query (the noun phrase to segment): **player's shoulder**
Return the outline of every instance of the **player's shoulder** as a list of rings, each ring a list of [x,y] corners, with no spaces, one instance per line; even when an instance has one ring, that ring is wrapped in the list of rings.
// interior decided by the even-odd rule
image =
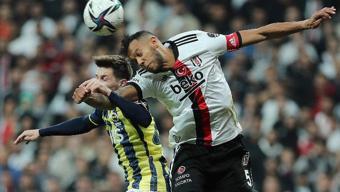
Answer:
[[[166,42],[173,42],[177,47],[181,47],[182,50],[184,46],[185,51],[193,51],[198,50],[196,51],[201,51],[207,47],[206,44],[210,42],[211,38],[215,38],[219,36],[221,34],[217,34],[203,31],[199,30],[193,30],[185,32],[184,32],[174,36],[167,40],[169,41]]]
[[[153,74],[144,69],[141,68],[137,70],[136,73],[135,77],[140,78],[152,78],[153,76]]]
[[[185,40],[185,38],[193,39],[201,34],[205,33],[204,31],[198,30],[190,30],[192,31],[188,31],[181,33],[180,33],[174,36],[169,38],[168,41],[172,41],[174,42],[182,40]]]
[[[136,75],[143,76],[146,72],[147,74],[147,70],[141,68],[136,71]]]
[[[131,79],[133,80],[138,79],[143,80],[147,80],[147,79],[151,80],[155,80],[158,81],[162,79],[164,79],[164,75],[170,75],[168,74],[172,72],[166,71],[168,72],[152,73],[147,71],[147,70],[141,68],[136,71],[136,75]]]

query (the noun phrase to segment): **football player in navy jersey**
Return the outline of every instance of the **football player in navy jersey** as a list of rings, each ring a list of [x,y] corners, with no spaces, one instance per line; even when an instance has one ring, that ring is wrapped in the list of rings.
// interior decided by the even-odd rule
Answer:
[[[96,78],[99,87],[106,95],[108,99],[115,107],[109,110],[103,109],[96,109],[92,114],[77,118],[55,125],[45,128],[25,131],[19,135],[15,142],[17,144],[23,141],[31,141],[41,137],[60,135],[74,135],[86,133],[95,128],[105,128],[111,140],[114,149],[118,157],[119,163],[125,173],[127,192],[140,192],[144,191],[153,192],[166,192],[170,191],[168,171],[159,138],[159,134],[154,121],[147,109],[146,103],[142,100],[138,100],[134,102],[127,101],[116,94],[113,91],[125,85],[132,75],[132,69],[126,58],[118,55],[105,55],[95,57],[95,62],[97,66]]]

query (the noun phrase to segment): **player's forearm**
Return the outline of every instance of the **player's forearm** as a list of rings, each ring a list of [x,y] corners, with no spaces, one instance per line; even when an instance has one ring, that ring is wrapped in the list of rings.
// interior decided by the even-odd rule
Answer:
[[[113,109],[113,107],[107,96],[101,94],[95,93],[87,97],[84,101],[85,103],[95,108],[104,110],[108,110]]]
[[[89,117],[80,117],[55,125],[45,128],[39,129],[39,135],[42,136],[46,136],[65,135],[73,135],[82,134],[88,132],[94,128],[97,127],[91,123],[88,118]]]
[[[270,39],[283,37],[294,33],[299,32],[303,30],[307,29],[307,27],[305,23],[305,21],[298,21],[294,22],[288,22],[274,23],[258,28],[259,34],[263,35],[266,39]]]
[[[308,29],[308,26],[306,25],[306,21],[297,21],[295,22],[286,22],[274,23],[260,27],[255,29],[245,30],[240,31],[240,32],[242,39],[242,46],[244,46],[260,42],[266,40],[288,36],[288,35]]]

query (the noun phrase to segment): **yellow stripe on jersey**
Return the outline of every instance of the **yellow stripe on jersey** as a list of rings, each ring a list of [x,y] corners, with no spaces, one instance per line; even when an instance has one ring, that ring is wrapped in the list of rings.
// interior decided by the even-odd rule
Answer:
[[[114,146],[120,162],[126,174],[126,179],[129,183],[128,190],[133,189],[138,189],[142,191],[156,191],[165,192],[169,190],[169,186],[167,181],[168,177],[168,172],[165,160],[162,154],[162,149],[160,144],[158,131],[155,127],[154,120],[146,129],[137,125],[133,125],[129,119],[125,118],[119,107],[117,111],[113,110],[107,111],[108,112],[101,117],[106,123],[106,128],[110,136],[112,142]]]
[[[89,115],[88,118],[92,124],[93,124],[97,126],[100,125],[96,123],[91,119],[91,115]]]

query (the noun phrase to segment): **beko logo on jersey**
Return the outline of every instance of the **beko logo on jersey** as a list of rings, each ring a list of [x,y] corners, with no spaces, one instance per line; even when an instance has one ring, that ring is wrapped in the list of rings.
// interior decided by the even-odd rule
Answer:
[[[188,73],[185,70],[185,68],[181,68],[184,70],[178,70],[175,72],[178,77],[182,77],[180,78],[178,78],[179,84],[171,84],[170,87],[175,94],[178,94],[182,92],[183,89],[186,94],[179,100],[181,101],[191,94],[193,92],[202,84],[205,82],[205,79],[203,79],[204,76],[202,72],[199,71],[193,74],[183,76]]]
[[[193,86],[197,84],[197,82],[203,78],[203,73],[201,72],[197,72],[193,75],[188,76],[184,76],[179,82],[179,86],[178,84],[174,85],[170,85],[170,86],[174,93],[179,94],[182,90],[182,89],[186,92]]]

